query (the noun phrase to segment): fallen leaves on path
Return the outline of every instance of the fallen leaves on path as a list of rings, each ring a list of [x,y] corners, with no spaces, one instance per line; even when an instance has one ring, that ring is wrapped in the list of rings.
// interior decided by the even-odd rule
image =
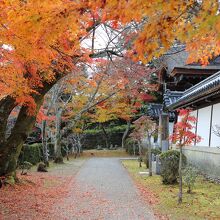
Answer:
[[[0,191],[0,220],[10,220],[14,219],[19,220],[44,220],[49,219],[58,220],[73,219],[71,218],[77,219],[83,216],[84,217],[88,216],[88,218],[95,214],[97,219],[100,220],[104,219],[104,214],[108,213],[111,216],[114,212],[113,205],[98,192],[93,188],[85,184],[77,184],[74,180],[74,176],[53,175],[48,173],[32,173],[26,176],[22,176],[18,175],[20,183],[16,185],[3,187]],[[95,213],[94,210],[101,206],[101,210]],[[86,191],[82,189],[85,187]]]
[[[74,182],[74,187],[71,188],[68,195],[65,199],[61,205],[56,207],[55,210],[56,213],[60,213],[60,219],[94,219],[101,220],[105,218],[105,215],[111,215],[113,214],[115,210],[112,205],[110,201],[106,199],[102,193],[97,191],[95,188],[89,185],[84,182],[78,183],[80,182]]]
[[[6,186],[0,190],[0,218],[5,220],[10,219],[26,219],[24,220],[32,219],[30,220],[48,219],[48,216],[51,216],[52,208],[54,204],[59,202],[68,192],[69,184],[73,181],[73,177],[71,176],[63,178],[63,177],[55,175],[51,175],[47,173],[36,173],[25,176],[18,176],[20,180],[19,184],[12,186]]]

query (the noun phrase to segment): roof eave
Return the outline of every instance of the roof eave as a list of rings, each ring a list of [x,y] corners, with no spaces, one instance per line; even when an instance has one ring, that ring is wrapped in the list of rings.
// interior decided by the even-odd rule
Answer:
[[[175,103],[174,103],[166,107],[170,111],[175,110],[179,108],[184,108],[196,103],[197,103],[202,100],[215,95],[218,93],[220,93],[220,84],[219,86],[213,89],[211,89],[209,90],[194,96],[190,98],[189,97],[185,97],[187,98],[180,101]]]

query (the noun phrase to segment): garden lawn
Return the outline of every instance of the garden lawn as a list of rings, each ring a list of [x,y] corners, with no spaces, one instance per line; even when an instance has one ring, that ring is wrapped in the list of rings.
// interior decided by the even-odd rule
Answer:
[[[206,180],[201,176],[197,178],[192,194],[186,194],[187,189],[188,188],[184,187],[183,192],[183,202],[181,205],[177,205],[178,185],[163,185],[160,176],[156,175],[151,177],[145,176],[141,176],[138,171],[146,171],[145,167],[139,168],[137,161],[129,160],[122,161],[124,166],[129,172],[136,183],[138,187],[141,191],[145,200],[152,205],[152,207],[159,217],[165,216],[169,219],[180,220],[213,219],[220,219],[220,185],[218,184],[212,183]]]

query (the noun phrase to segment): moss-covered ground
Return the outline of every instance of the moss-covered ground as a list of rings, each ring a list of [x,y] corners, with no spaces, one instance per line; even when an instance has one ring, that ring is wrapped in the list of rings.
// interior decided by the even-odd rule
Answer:
[[[212,183],[206,180],[201,176],[197,178],[192,194],[188,194],[185,185],[184,188],[183,202],[181,205],[177,205],[178,185],[163,185],[160,176],[156,175],[151,177],[145,176],[139,174],[140,171],[146,171],[145,167],[139,168],[138,166],[138,162],[133,160],[126,160],[122,162],[123,164],[129,172],[136,183],[139,187],[141,185],[146,201],[150,201],[152,207],[157,214],[158,212],[158,216],[163,216],[162,218],[174,220],[186,220],[209,219],[220,219],[220,185],[218,184]]]

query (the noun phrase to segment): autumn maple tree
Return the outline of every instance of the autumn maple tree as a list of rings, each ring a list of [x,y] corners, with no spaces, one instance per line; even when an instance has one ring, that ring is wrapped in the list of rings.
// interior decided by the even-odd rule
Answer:
[[[29,0],[25,1],[19,0],[1,0],[0,5],[0,63],[0,87],[1,91],[0,100],[0,176],[5,175],[14,176],[17,159],[24,141],[35,123],[37,114],[43,102],[44,96],[60,79],[70,73],[79,65],[91,63],[93,58],[107,56],[111,58],[115,56],[130,56],[137,61],[141,60],[146,63],[156,57],[161,55],[175,43],[179,41],[187,45],[189,53],[189,61],[200,61],[205,65],[213,55],[218,55],[220,51],[219,23],[219,2],[215,0],[205,1],[183,0],[159,1],[113,0],[109,1],[97,0],[74,1],[70,0]],[[104,47],[95,51],[94,41],[96,30],[101,24],[117,32],[116,36],[108,37],[108,42]],[[12,111],[17,105],[21,106],[17,119],[9,137],[6,138],[7,119]],[[91,47],[83,47],[82,42],[86,39],[91,39]],[[117,38],[118,42],[113,41]]]
[[[118,59],[111,65],[109,72],[113,72],[110,77],[106,82],[105,87],[102,87],[101,93],[107,95],[111,84],[115,87],[114,91],[116,91],[113,96],[98,104],[94,109],[94,114],[91,114],[93,121],[99,123],[107,140],[108,139],[107,134],[103,125],[104,124],[110,121],[120,119],[126,122],[127,125],[122,138],[122,149],[124,146],[124,142],[128,134],[130,128],[131,122],[138,112],[144,103],[149,102],[155,98],[148,93],[155,90],[155,84],[151,84],[149,83],[152,73],[154,73],[155,69],[147,67],[143,65],[138,64],[128,59]]]
[[[93,73],[90,72],[90,78],[88,80],[89,85],[84,82],[82,89],[77,85],[77,92],[70,103],[67,114],[71,117],[71,121],[75,121],[81,117],[86,115],[90,122],[99,124],[103,131],[104,136],[106,140],[106,145],[109,146],[108,135],[105,129],[104,125],[110,121],[120,119],[130,122],[133,117],[141,106],[143,101],[148,101],[154,98],[146,93],[154,89],[154,85],[149,85],[148,80],[155,70],[146,66],[135,63],[129,59],[116,59],[113,61],[102,61],[99,67],[96,66],[96,71]],[[123,136],[125,138],[129,129],[129,125]],[[72,129],[75,124],[71,122]]]
[[[42,118],[40,127],[42,131],[42,140],[44,152],[44,161],[48,161],[47,151],[46,147],[48,139],[54,143],[55,161],[59,161],[62,162],[61,143],[65,140],[63,139],[75,141],[77,146],[80,146],[80,139],[83,135],[83,132],[85,128],[83,121],[86,119],[91,122],[98,122],[102,127],[106,138],[106,142],[108,146],[107,135],[102,123],[120,118],[128,120],[133,116],[137,108],[141,107],[141,103],[138,104],[137,100],[141,101],[144,99],[146,102],[146,95],[142,94],[141,88],[145,92],[153,88],[154,86],[142,81],[146,81],[154,71],[154,69],[135,63],[129,59],[115,59],[114,61],[100,60],[97,62],[95,67],[91,67],[86,70],[83,68],[72,75],[68,75],[55,85],[47,95],[44,103],[38,115]],[[131,102],[128,98],[128,93],[133,99],[137,102]],[[52,135],[52,137],[48,138],[47,139],[48,134]],[[125,64],[128,68],[123,68]],[[148,95],[148,100],[152,97]],[[74,149],[77,149],[74,144]],[[141,100],[138,95],[142,98]]]
[[[183,155],[183,147],[191,145],[192,143],[196,143],[200,141],[201,139],[201,137],[197,135],[193,132],[194,124],[195,124],[197,119],[189,113],[192,112],[188,109],[180,109],[179,111],[178,109],[180,120],[175,124],[173,133],[170,137],[171,141],[176,144],[180,151],[179,166],[179,189],[178,202],[179,204],[182,203],[182,179]]]
[[[149,176],[152,176],[152,164],[151,145],[151,138],[153,134],[157,131],[157,128],[156,123],[148,116],[144,115],[142,116],[133,122],[133,123],[135,127],[130,135],[130,137],[138,143],[140,157],[142,157],[142,143],[145,138],[147,139],[148,149],[148,154],[149,172]],[[141,166],[141,159],[143,158],[140,158],[140,168]]]

